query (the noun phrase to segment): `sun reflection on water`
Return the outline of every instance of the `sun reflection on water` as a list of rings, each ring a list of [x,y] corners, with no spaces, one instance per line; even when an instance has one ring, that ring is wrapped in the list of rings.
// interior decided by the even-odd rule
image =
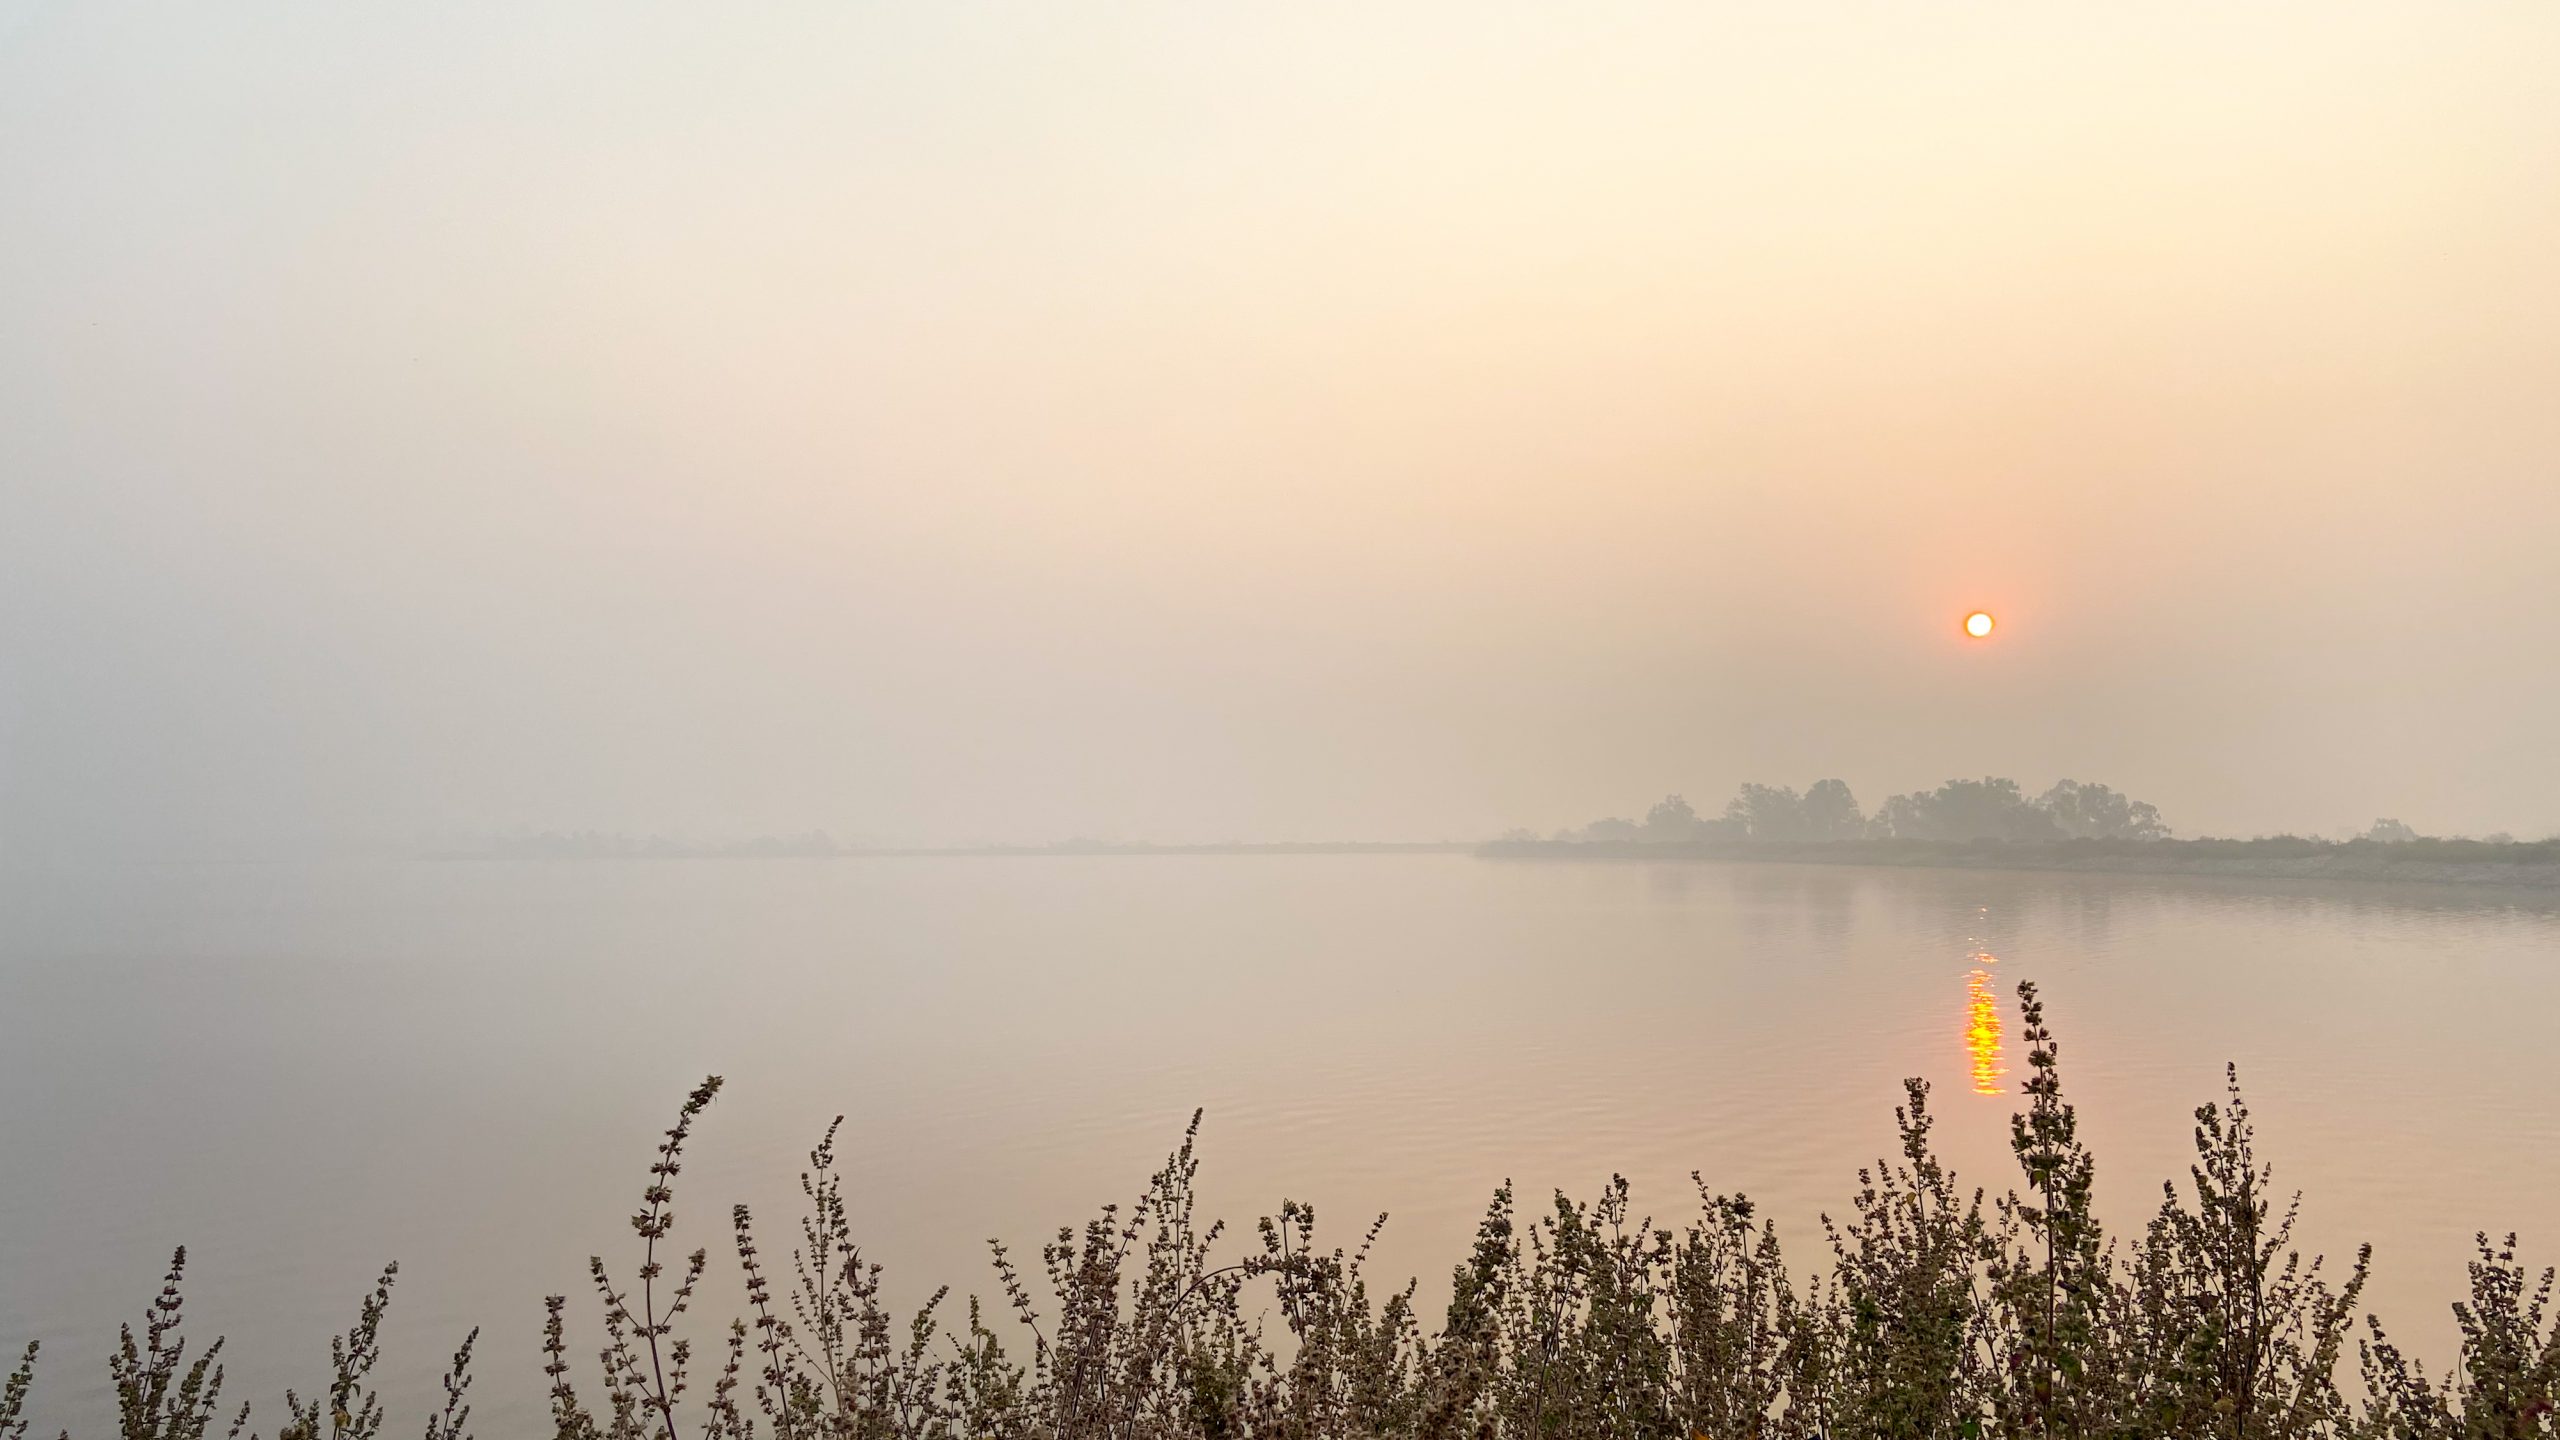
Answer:
[[[1973,1092],[1984,1096],[1998,1096],[2007,1093],[2003,1082],[2006,1072],[2002,1057],[2003,1025],[1989,967],[1999,959],[1977,942],[1969,958],[1976,964],[1967,977],[1968,1011],[1965,1033]]]

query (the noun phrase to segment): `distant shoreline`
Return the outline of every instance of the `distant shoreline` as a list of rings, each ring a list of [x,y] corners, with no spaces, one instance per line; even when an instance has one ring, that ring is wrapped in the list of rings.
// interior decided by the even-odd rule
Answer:
[[[1394,853],[1473,854],[1482,847],[1476,842],[1349,842],[1065,843],[1047,845],[925,846],[840,846],[831,848],[754,845],[690,847],[670,844],[615,846],[544,845],[533,843],[429,851],[415,858],[438,861],[587,860],[741,860],[924,858],[1006,858],[1181,855],[1312,855]]]
[[[2070,840],[2047,842],[1859,840],[1817,842],[1500,840],[1489,842],[1367,842],[1069,843],[1041,845],[831,847],[630,845],[526,844],[429,852],[416,858],[450,862],[557,861],[722,861],[938,858],[1064,858],[1154,856],[1452,854],[1501,861],[1793,864],[2438,884],[2560,890],[2560,842],[2500,843],[2432,839],[2398,844],[2277,838],[2254,840]]]
[[[1619,841],[1495,841],[1475,848],[1474,854],[1486,859],[1824,864],[1857,866],[2399,882],[2560,889],[2560,844],[2429,840],[2398,845],[2358,840],[2337,843],[2283,837],[2266,840],[2204,840],[2011,842],[1954,842],[1903,840],[1804,842],[1705,841],[1658,843]]]

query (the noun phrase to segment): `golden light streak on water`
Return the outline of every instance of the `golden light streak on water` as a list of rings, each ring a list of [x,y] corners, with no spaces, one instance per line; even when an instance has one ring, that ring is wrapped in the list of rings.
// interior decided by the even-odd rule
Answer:
[[[1967,977],[1969,1013],[1965,1031],[1973,1092],[1991,1097],[2005,1094],[2005,1066],[2002,1059],[2003,1027],[1989,969],[1976,967]],[[1977,951],[1975,958],[1986,965],[1996,962],[1997,956]]]

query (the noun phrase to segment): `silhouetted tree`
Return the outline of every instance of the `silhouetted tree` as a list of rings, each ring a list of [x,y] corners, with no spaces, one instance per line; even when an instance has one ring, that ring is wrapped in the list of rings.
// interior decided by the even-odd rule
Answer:
[[[1744,838],[1760,842],[1793,841],[1809,838],[1803,799],[1792,789],[1745,783],[1725,811],[1728,823],[1739,828]]]
[[[1824,841],[1853,839],[1864,833],[1865,820],[1849,787],[1838,778],[1816,781],[1805,793],[1801,806],[1808,839]]]
[[[2107,786],[2062,779],[2037,798],[2036,805],[2050,815],[2065,836],[2083,838],[2148,840],[2167,838],[2169,832],[2155,807],[2146,802],[2135,801]]]
[[[2414,828],[2395,818],[2378,818],[2365,833],[2362,838],[2378,843],[2394,844],[2411,842],[2421,838]]]
[[[1644,825],[1644,838],[1650,841],[1688,841],[1698,837],[1700,822],[1696,812],[1682,796],[1673,794],[1656,803],[1648,812]]]
[[[1963,841],[1982,839],[2029,841],[2060,839],[2063,833],[2052,816],[2029,801],[2015,780],[1990,776],[1980,780],[1951,780],[1932,793],[1893,796],[1879,809],[1869,831],[1882,838]]]

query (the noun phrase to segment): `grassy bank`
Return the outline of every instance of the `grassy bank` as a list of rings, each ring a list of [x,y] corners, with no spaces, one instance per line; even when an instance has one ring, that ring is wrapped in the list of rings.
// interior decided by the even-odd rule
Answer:
[[[2215,1440],[2550,1440],[2560,1422],[2560,1327],[2549,1310],[2554,1277],[2519,1264],[2513,1240],[2482,1239],[2459,1305],[2459,1362],[2440,1378],[2424,1374],[2361,1307],[2368,1253],[2334,1266],[2293,1247],[2295,1208],[2262,1158],[2239,1086],[2195,1111],[2194,1165],[2139,1231],[2108,1235],[2092,1210],[2094,1165],[2064,1091],[2061,1052],[2030,986],[2019,989],[2028,1074],[2011,1131],[2016,1173],[1998,1198],[1962,1186],[1933,1153],[1927,1086],[1906,1081],[1897,1154],[1864,1171],[1806,1264],[1792,1258],[1748,1198],[1701,1183],[1687,1219],[1656,1226],[1619,1180],[1591,1199],[1532,1204],[1499,1190],[1454,1270],[1448,1309],[1426,1324],[1409,1285],[1377,1285],[1365,1272],[1366,1245],[1320,1240],[1313,1211],[1288,1201],[1239,1238],[1197,1213],[1189,1137],[1128,1208],[1109,1207],[1020,1258],[998,1245],[989,1276],[996,1314],[940,1295],[916,1316],[890,1315],[842,1195],[833,1129],[809,1156],[805,1213],[779,1243],[745,1207],[677,1237],[685,1149],[722,1088],[715,1076],[690,1095],[652,1158],[617,1259],[591,1261],[592,1295],[548,1298],[543,1355],[554,1440],[1086,1437],[1519,1437],[1758,1440],[2049,1440],[2053,1437],[2211,1437]],[[188,1440],[249,1433],[253,1414],[224,1400],[219,1341],[191,1355],[181,1331],[183,1251],[162,1292],[109,1358],[122,1440]],[[369,1382],[395,1268],[365,1298],[310,1398],[288,1394],[277,1440],[362,1440],[387,1429]],[[467,1440],[476,1331],[451,1358],[426,1440]],[[690,1308],[715,1249],[743,1271],[749,1313],[706,1325]],[[0,1396],[0,1440],[24,1440],[37,1357],[32,1345]]]
[[[2359,839],[2333,842],[2286,836],[2256,839],[2073,839],[2046,841],[1860,839],[1811,842],[1504,840],[1477,847],[1475,854],[1493,859],[1703,861],[2205,875],[2492,885],[2560,888],[2560,842],[2499,843],[2430,837],[2396,844]]]

